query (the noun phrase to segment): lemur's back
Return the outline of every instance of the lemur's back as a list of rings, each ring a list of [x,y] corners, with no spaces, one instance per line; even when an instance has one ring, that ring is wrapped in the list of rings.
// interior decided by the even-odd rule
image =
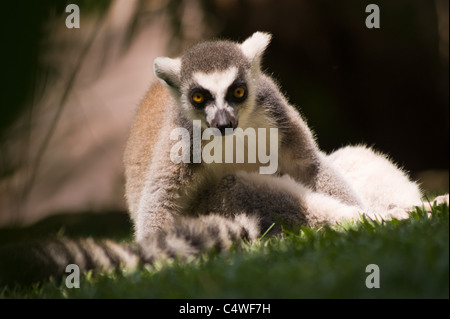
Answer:
[[[146,174],[148,170],[155,150],[154,147],[161,133],[161,129],[170,118],[169,114],[170,110],[167,103],[170,99],[169,91],[160,83],[155,83],[149,90],[137,109],[134,121],[130,133],[124,155],[124,159],[126,186],[126,196],[130,213],[135,215],[146,178]]]

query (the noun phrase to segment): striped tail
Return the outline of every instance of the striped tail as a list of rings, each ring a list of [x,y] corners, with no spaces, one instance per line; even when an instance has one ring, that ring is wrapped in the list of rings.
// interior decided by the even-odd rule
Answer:
[[[221,251],[228,250],[232,244],[242,239],[251,241],[257,238],[259,234],[257,219],[241,215],[230,218],[217,215],[207,215],[194,218],[182,218],[169,229],[155,234],[139,243],[120,244],[109,240],[95,240],[91,238],[80,239],[60,238],[27,243],[18,243],[0,247],[0,286],[17,283],[27,284],[46,280],[50,277],[59,279],[66,275],[66,267],[70,264],[76,264],[81,271],[94,270],[111,270],[120,267],[133,268],[142,263],[149,264],[166,259],[175,258],[186,260],[212,250]]]
[[[169,258],[179,258],[184,260],[208,251],[214,250],[218,252],[228,250],[233,243],[239,243],[240,240],[254,241],[260,236],[259,220],[255,217],[250,217],[244,214],[240,214],[229,218],[219,215],[204,215],[193,218],[184,218],[176,221],[170,230],[166,231],[162,231],[144,240],[139,243],[140,254],[144,263],[151,263],[157,260]]]
[[[48,279],[49,277],[60,278],[65,275],[66,267],[70,264],[75,264],[79,266],[80,270],[89,270],[110,269],[115,268],[121,264],[127,267],[135,267],[139,261],[138,249],[132,244],[119,244],[109,240],[97,241],[91,238],[79,239],[72,239],[64,237],[62,238],[45,240],[34,242],[17,243],[0,247],[0,285],[15,284],[13,283],[25,284],[37,282]]]

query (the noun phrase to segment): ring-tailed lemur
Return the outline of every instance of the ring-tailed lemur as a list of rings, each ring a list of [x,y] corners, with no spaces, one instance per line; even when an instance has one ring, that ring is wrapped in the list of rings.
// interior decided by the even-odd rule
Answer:
[[[227,41],[215,41],[200,43],[187,51],[179,58],[156,58],[153,71],[160,82],[152,86],[138,108],[124,156],[126,184],[126,196],[135,231],[135,244],[122,245],[109,241],[58,239],[30,246],[17,245],[3,248],[0,253],[10,264],[0,263],[0,282],[5,280],[5,273],[23,280],[24,274],[15,268],[15,264],[34,265],[28,271],[29,280],[38,280],[49,275],[63,275],[66,264],[75,263],[83,269],[115,267],[121,263],[131,267],[141,263],[150,263],[157,259],[171,257],[188,257],[213,248],[223,250],[240,239],[255,240],[275,222],[278,226],[271,229],[271,233],[280,232],[280,224],[315,226],[325,223],[334,223],[343,219],[357,219],[363,213],[371,217],[400,218],[406,217],[413,206],[420,206],[422,196],[418,186],[384,156],[363,146],[347,147],[328,155],[319,150],[311,130],[295,108],[289,104],[273,80],[261,70],[260,61],[271,37],[268,33],[257,32],[242,43]],[[196,147],[205,147],[206,140],[197,141],[195,121],[201,125],[197,129],[201,133],[210,128],[216,128],[219,133],[218,141],[223,142],[227,137],[227,130],[254,129],[260,148],[273,142],[268,135],[260,133],[259,129],[277,129],[276,150],[277,173],[270,175],[259,174],[259,168],[267,163],[261,160],[238,162],[236,152],[231,163],[194,161]],[[177,143],[188,152],[185,161],[172,161],[173,147]],[[187,139],[173,139],[173,132],[180,128],[189,134]],[[244,138],[245,149],[248,156],[250,140]],[[448,203],[448,196],[437,199]]]

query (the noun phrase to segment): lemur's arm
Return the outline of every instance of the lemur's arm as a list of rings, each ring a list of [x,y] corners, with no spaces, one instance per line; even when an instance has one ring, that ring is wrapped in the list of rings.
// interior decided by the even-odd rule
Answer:
[[[361,206],[361,200],[357,197],[356,193],[345,180],[330,163],[326,160],[326,156],[319,150],[312,132],[308,127],[305,121],[295,109],[280,92],[279,88],[270,77],[264,75],[260,77],[259,85],[259,89],[257,97],[258,104],[265,108],[272,120],[274,120],[279,130],[279,136],[281,136],[279,155],[280,170],[282,174],[287,174],[295,180],[309,187],[314,191],[336,197],[346,204],[351,205]]]

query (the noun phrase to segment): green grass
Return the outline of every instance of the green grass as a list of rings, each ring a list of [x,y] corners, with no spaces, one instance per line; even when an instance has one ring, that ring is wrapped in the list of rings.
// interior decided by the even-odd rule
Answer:
[[[245,243],[225,254],[207,254],[189,262],[172,261],[144,267],[134,271],[108,272],[97,274],[87,273],[82,277],[79,290],[66,288],[63,282],[52,281],[30,287],[0,288],[0,296],[8,298],[449,298],[449,206],[442,205],[435,208],[430,216],[417,209],[408,220],[376,221],[364,220],[354,223],[318,229],[305,228],[287,231],[281,236],[269,238],[265,237],[253,244]],[[368,275],[365,271],[367,264],[378,264],[380,271],[380,288],[368,289],[365,284]]]

